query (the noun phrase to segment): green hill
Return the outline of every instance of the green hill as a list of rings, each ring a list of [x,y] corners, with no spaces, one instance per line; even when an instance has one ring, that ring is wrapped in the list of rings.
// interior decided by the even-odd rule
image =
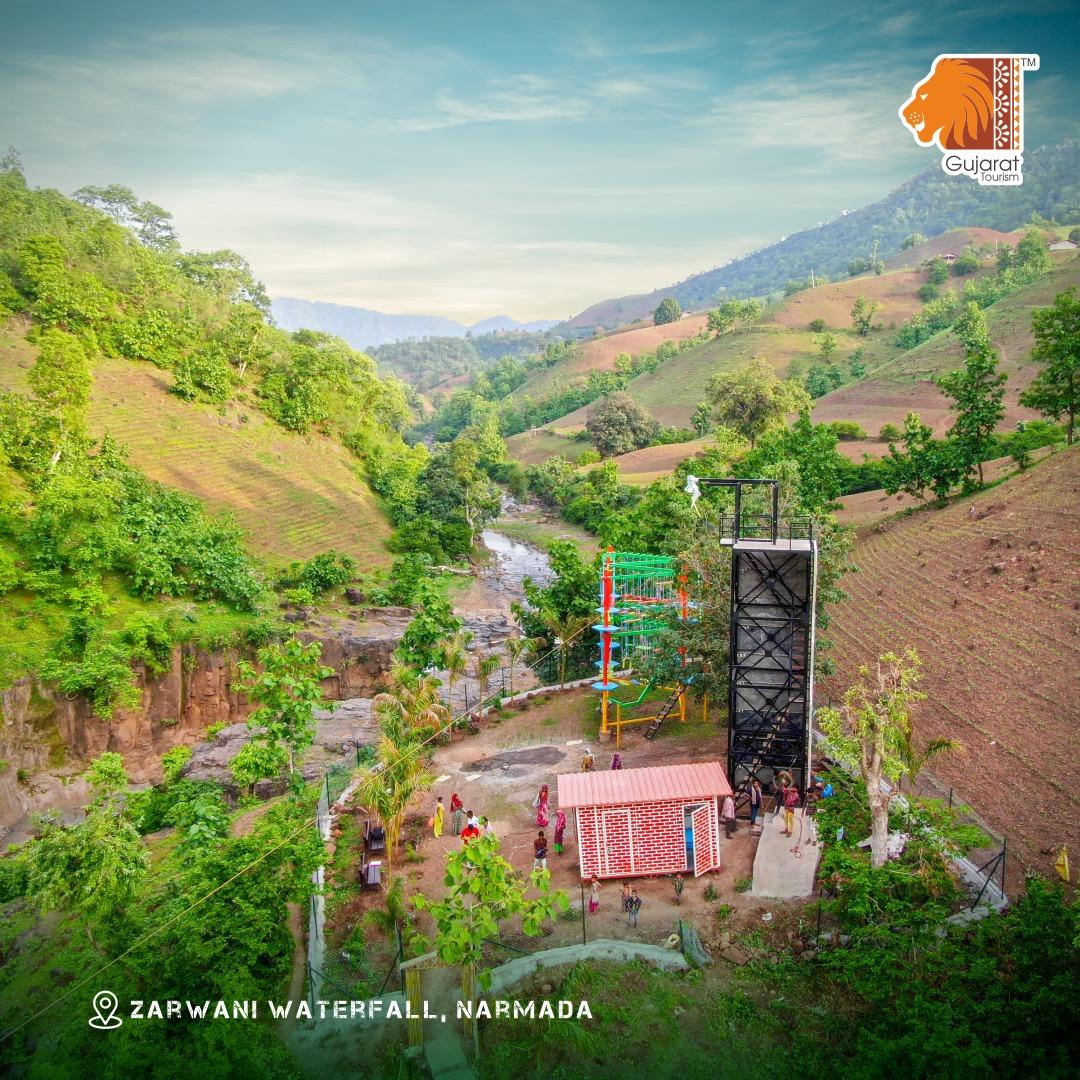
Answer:
[[[805,278],[811,271],[834,278],[846,276],[852,259],[867,257],[875,241],[880,259],[898,253],[901,241],[913,232],[932,237],[961,226],[979,226],[1009,232],[1029,220],[1034,212],[1059,221],[1080,222],[1080,144],[1068,140],[1059,146],[1042,147],[1026,155],[1023,186],[1012,188],[983,187],[966,178],[945,176],[936,162],[878,202],[840,216],[820,226],[795,233],[763,249],[651,293],[606,300],[593,305],[569,321],[570,328],[617,325],[648,315],[664,296],[674,296],[685,309],[696,310],[712,305],[719,293],[727,297],[765,296],[783,290],[787,280]]]

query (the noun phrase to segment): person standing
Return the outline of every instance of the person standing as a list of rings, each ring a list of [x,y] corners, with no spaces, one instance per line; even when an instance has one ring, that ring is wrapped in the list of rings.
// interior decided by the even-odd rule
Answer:
[[[457,793],[453,793],[451,798],[450,809],[451,833],[455,836],[460,835],[464,824],[465,815],[462,801]]]
[[[564,835],[567,824],[565,812],[560,808],[556,814],[554,832],[554,847],[557,854],[562,854],[564,845]]]
[[[590,750],[586,747],[581,764],[581,772],[583,773],[592,772],[594,765],[594,761]]]
[[[588,906],[589,914],[595,914],[599,908],[600,891],[601,887],[598,877],[594,874],[591,879]]]
[[[726,838],[731,839],[734,833],[736,826],[735,808],[733,796],[729,794],[725,796],[722,805],[722,816],[724,823]]]
[[[540,790],[535,803],[536,807],[536,824],[538,828],[546,828],[549,824],[550,819],[549,804],[549,788],[547,784],[543,784]]]
[[[547,839],[542,829],[534,841],[534,870],[547,870],[547,865],[546,859],[547,855]]]
[[[466,826],[475,828],[479,833],[479,828],[480,824],[479,819],[472,809],[466,811],[466,818],[467,816]]]
[[[614,771],[621,770],[622,766],[621,752],[616,751],[613,755],[610,768]]]
[[[781,772],[776,779],[776,787],[774,813],[779,813],[784,806],[786,790],[791,781],[787,773]]]
[[[677,873],[674,880],[674,887],[676,898],[676,904],[681,906],[681,897],[683,893],[685,884],[683,876],[681,873]]]
[[[481,816],[479,820],[481,830],[484,835],[495,835],[494,827],[486,816]]]
[[[628,912],[631,893],[631,887],[628,881],[624,881],[622,885],[621,898],[621,908],[624,913]]]
[[[784,813],[785,835],[789,837],[793,835],[794,813],[800,798],[798,789],[792,781],[784,790]]]
[[[760,782],[757,778],[754,778],[750,786],[749,793],[750,825],[751,829],[753,829],[761,809],[762,801],[762,790]]]
[[[632,889],[630,898],[628,904],[629,922],[631,926],[637,927],[638,923],[638,917],[642,904],[642,900],[638,894],[636,889]]]
[[[445,809],[442,796],[437,798],[437,800],[434,813],[429,823],[433,829],[434,836],[438,838],[442,836],[445,813]]]

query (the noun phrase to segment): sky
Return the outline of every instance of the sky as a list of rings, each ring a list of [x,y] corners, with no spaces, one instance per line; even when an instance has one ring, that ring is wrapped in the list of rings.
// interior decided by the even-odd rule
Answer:
[[[70,192],[85,184],[122,183],[172,212],[185,248],[234,248],[246,256],[271,294],[474,321],[494,315],[562,319],[603,298],[659,288],[882,196],[940,156],[916,146],[896,112],[940,51],[1040,53],[1042,69],[1026,78],[1026,146],[1080,137],[1075,14],[1070,2],[900,4],[609,0],[468,2],[233,2],[166,4],[7,0],[0,63],[0,144],[18,148],[30,183]]]

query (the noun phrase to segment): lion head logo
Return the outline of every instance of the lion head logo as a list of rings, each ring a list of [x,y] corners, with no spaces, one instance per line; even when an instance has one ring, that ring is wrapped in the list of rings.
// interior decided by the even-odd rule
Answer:
[[[995,95],[993,81],[994,72],[992,60],[972,57],[938,57],[928,78],[914,88],[911,98],[901,107],[900,117],[919,143],[929,146],[936,141],[941,149],[993,149],[994,142]]]

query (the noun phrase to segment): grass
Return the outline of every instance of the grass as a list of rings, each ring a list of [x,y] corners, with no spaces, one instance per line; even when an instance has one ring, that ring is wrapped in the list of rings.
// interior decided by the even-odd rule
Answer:
[[[100,357],[96,360],[88,426],[95,438],[108,434],[127,447],[131,463],[152,479],[196,496],[212,511],[230,513],[244,531],[251,550],[275,565],[310,557],[332,547],[352,555],[365,569],[388,567],[391,558],[385,547],[391,529],[383,508],[362,477],[358,464],[339,443],[318,434],[303,436],[285,431],[249,404],[235,401],[220,411],[208,406],[188,403],[170,393],[171,375],[147,364]],[[0,387],[23,390],[36,351],[22,337],[17,319],[0,328]]]
[[[546,551],[555,540],[568,540],[574,542],[585,557],[590,558],[595,555],[598,544],[597,538],[583,529],[561,520],[551,520],[540,511],[523,511],[515,513],[514,518],[497,520],[492,527],[497,531],[515,539]]]

